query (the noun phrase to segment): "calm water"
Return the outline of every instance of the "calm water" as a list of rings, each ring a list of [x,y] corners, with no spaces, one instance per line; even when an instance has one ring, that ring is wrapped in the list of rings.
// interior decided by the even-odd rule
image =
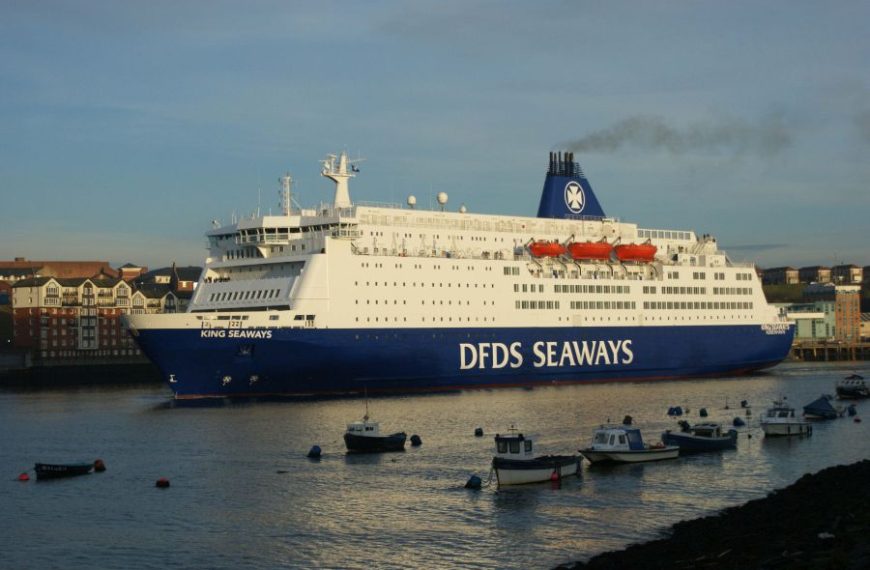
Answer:
[[[169,391],[159,386],[0,393],[0,513],[0,558],[5,568],[487,568],[546,568],[654,537],[672,523],[757,498],[809,472],[870,457],[870,421],[855,423],[849,418],[818,424],[811,438],[766,440],[757,424],[764,405],[782,394],[798,407],[833,389],[834,380],[856,371],[870,378],[870,366],[785,364],[765,374],[736,379],[479,391],[438,395],[371,399],[370,412],[386,432],[402,429],[421,436],[424,444],[405,453],[347,457],[341,437],[346,423],[364,414],[363,399],[223,405],[191,408],[169,406]],[[549,483],[497,491],[494,486],[475,492],[462,487],[472,473],[487,477],[494,433],[516,423],[524,432],[538,435],[539,452],[568,453],[587,443],[595,425],[631,414],[650,441],[676,423],[665,415],[670,406],[690,407],[689,422],[698,421],[698,409],[707,406],[711,420],[726,421],[743,414],[739,401],[748,399],[753,413],[735,451],[681,458],[670,462],[591,469],[584,463],[582,475],[555,487]],[[109,467],[105,473],[51,482],[18,483],[15,477],[38,461],[89,461],[101,457]],[[313,443],[325,450],[320,462],[304,457]],[[159,476],[171,479],[171,489],[155,489]],[[870,402],[858,403],[859,416],[870,416]],[[487,432],[483,439],[472,436],[479,425]]]

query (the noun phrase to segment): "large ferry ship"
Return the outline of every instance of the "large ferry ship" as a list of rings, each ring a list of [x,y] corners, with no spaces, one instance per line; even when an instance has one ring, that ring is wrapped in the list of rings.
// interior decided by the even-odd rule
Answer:
[[[127,325],[145,354],[158,366],[177,398],[364,393],[627,380],[634,381],[745,373],[778,364],[788,353],[794,329],[765,299],[753,266],[732,262],[713,237],[686,230],[642,228],[607,216],[572,153],[551,153],[537,217],[527,217],[447,211],[447,194],[439,192],[437,210],[418,209],[414,195],[403,205],[353,204],[347,183],[360,171],[344,152],[323,159],[321,175],[335,183],[333,202],[310,209],[294,208],[289,174],[281,178],[281,215],[254,216],[208,230],[209,252],[187,313],[129,315]]]

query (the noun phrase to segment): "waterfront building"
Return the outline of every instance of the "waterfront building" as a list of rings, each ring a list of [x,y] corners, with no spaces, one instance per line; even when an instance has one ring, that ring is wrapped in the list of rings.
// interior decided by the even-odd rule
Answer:
[[[806,341],[826,341],[834,339],[835,323],[834,301],[819,301],[811,303],[785,304],[783,308],[788,319],[795,323],[795,332],[794,341],[798,343]]]
[[[170,285],[173,292],[177,293],[183,291],[193,292],[202,272],[202,267],[191,266],[179,267],[174,264],[172,266],[158,269],[144,273],[136,280],[137,284],[157,284]]]
[[[127,358],[141,354],[121,324],[120,316],[129,312],[132,287],[121,279],[69,278],[39,277],[18,281],[13,288],[13,347],[31,350],[36,361]]]
[[[148,267],[143,267],[130,263],[126,263],[118,269],[119,277],[127,283],[139,278],[148,271]]]
[[[828,338],[851,343],[859,341],[861,337],[860,286],[856,285],[811,284],[804,290],[804,296],[808,303],[814,305],[826,314],[826,318],[830,319],[829,315],[833,315],[833,328]]]
[[[845,285],[854,284],[861,284],[863,279],[863,271],[861,267],[853,264],[844,264],[840,265],[834,266],[831,269],[831,278],[832,282]]]
[[[860,334],[863,341],[870,340],[870,313],[861,313]]]
[[[763,285],[770,285],[795,284],[799,283],[799,274],[798,270],[792,267],[776,267],[776,268],[763,269]]]
[[[121,315],[180,311],[186,308],[167,285],[144,285],[138,288],[122,279],[72,278],[39,277],[19,280],[12,286],[13,318],[13,347],[33,351],[34,361],[43,362],[94,360],[108,361],[139,356],[140,352],[122,324]]]
[[[9,305],[11,302],[11,297],[12,285],[10,282],[0,279],[0,305]]]
[[[831,268],[823,266],[810,266],[808,267],[803,267],[798,270],[800,283],[831,283]]]
[[[131,314],[144,314],[167,313],[184,312],[186,309],[186,303],[179,300],[178,296],[174,293],[168,284],[143,284],[137,285],[136,290],[132,297]]]

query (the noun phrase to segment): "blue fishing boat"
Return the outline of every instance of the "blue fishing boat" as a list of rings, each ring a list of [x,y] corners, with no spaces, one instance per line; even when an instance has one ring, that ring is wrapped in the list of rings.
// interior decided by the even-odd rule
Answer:
[[[738,432],[734,429],[730,429],[723,433],[721,425],[714,423],[704,423],[691,426],[683,420],[680,424],[682,429],[678,432],[667,429],[662,435],[662,442],[667,445],[674,445],[679,447],[681,452],[692,452],[715,451],[736,448]]]

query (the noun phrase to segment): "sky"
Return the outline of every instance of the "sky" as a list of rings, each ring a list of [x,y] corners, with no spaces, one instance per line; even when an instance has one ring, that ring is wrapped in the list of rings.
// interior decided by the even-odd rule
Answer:
[[[870,205],[870,3],[863,1],[535,1],[186,1],[0,0],[0,259],[92,259],[151,266],[202,265],[210,221],[278,209],[278,177],[288,171],[294,178],[294,198],[305,207],[331,200],[334,186],[319,175],[319,159],[342,150],[365,159],[349,188],[355,201],[403,203],[411,193],[426,207],[441,190],[449,194],[448,207],[483,213],[534,216],[551,150],[571,150],[584,169],[607,215],[645,227],[712,233],[732,258],[766,267],[870,263],[868,220]]]

